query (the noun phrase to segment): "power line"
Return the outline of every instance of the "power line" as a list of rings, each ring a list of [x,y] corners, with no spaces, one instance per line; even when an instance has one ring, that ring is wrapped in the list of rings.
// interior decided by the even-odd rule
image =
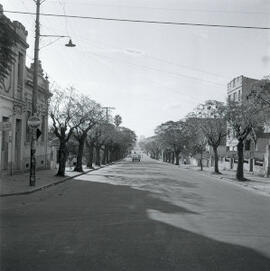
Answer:
[[[198,23],[184,22],[165,21],[151,20],[134,19],[122,18],[117,18],[97,17],[89,16],[60,14],[50,13],[41,13],[39,14],[43,16],[54,17],[66,18],[81,19],[95,20],[108,21],[124,22],[133,23],[156,24],[163,25],[167,25],[188,26],[207,27],[224,28],[247,29],[266,30],[270,30],[270,27],[253,26],[237,25],[215,24]],[[31,15],[35,15],[35,12],[17,11],[10,10],[6,10],[3,12],[17,14]]]
[[[209,75],[219,77],[225,79],[225,77],[224,77],[219,74],[218,74],[211,72],[206,71],[201,69],[195,68],[185,65],[181,65],[177,63],[172,62],[164,59],[153,56],[146,53],[143,53],[142,56],[145,57],[158,61],[172,65],[174,65],[174,66],[195,71],[202,73],[209,74]],[[91,43],[95,43],[102,46],[106,49],[110,49],[111,48],[105,48],[107,47],[103,45],[106,45],[112,47],[111,49],[114,49],[118,50],[123,52],[128,50],[123,48],[119,48],[114,45],[110,44],[107,42],[101,41],[97,42],[96,40],[92,39],[91,38]],[[85,40],[84,41],[85,43]]]
[[[139,9],[144,9],[144,10],[148,9],[152,10],[171,11],[175,12],[179,11],[190,12],[211,13],[225,13],[230,14],[234,13],[239,14],[262,14],[269,15],[270,13],[266,11],[255,11],[235,10],[221,10],[201,9],[181,8],[158,7],[146,6],[125,5],[115,4],[98,4],[86,2],[78,1],[76,1],[76,5],[88,5],[96,7],[114,8],[118,8]],[[65,2],[69,5],[73,5],[73,3],[66,1]],[[58,1],[49,1],[51,3],[56,2]]]
[[[171,75],[175,77],[182,78],[184,77],[190,79],[200,81],[206,83],[224,87],[224,84],[218,83],[219,82],[214,82],[209,80],[196,77],[180,73],[176,72],[169,71],[162,69],[157,68],[139,64],[132,63],[127,61],[120,61],[122,60],[111,58],[113,57],[106,56],[91,52],[88,51],[88,53],[102,58],[106,58],[110,60],[111,61],[116,61],[124,63],[132,66],[141,68],[149,70],[156,71],[162,73],[166,73]]]

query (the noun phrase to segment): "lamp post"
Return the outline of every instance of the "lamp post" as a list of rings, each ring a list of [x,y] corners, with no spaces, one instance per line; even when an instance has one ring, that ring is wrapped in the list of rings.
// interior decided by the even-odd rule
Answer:
[[[40,120],[37,114],[37,104],[38,84],[38,79],[39,57],[39,41],[41,36],[50,37],[48,36],[61,37],[69,37],[70,39],[66,46],[68,47],[72,47],[76,46],[72,42],[71,38],[69,36],[47,35],[40,35],[40,6],[46,0],[40,1],[42,0],[33,0],[36,4],[36,8],[35,31],[35,35],[34,56],[33,79],[32,103],[32,112],[31,116],[28,121],[28,124],[31,129],[31,140],[30,163],[30,186],[35,186],[36,182],[36,151],[37,133],[37,129],[40,124]]]
[[[30,162],[30,186],[35,186],[36,182],[36,173],[35,175],[36,167],[36,140],[37,142],[36,133],[36,129],[40,122],[39,118],[37,116],[37,102],[38,80],[38,70],[39,50],[40,28],[40,9],[41,1],[39,0],[35,0],[36,6],[36,10],[35,31],[35,37],[34,58],[33,79],[32,103],[32,112],[31,117],[28,122],[28,125],[32,128],[31,131],[31,141]],[[36,120],[36,125],[31,127],[31,121],[33,121]]]

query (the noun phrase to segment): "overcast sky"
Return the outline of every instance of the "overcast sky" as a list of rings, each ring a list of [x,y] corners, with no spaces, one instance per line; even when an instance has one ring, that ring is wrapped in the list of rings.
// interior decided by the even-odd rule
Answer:
[[[156,126],[165,121],[181,119],[198,104],[208,99],[226,100],[226,84],[235,77],[242,75],[259,79],[270,73],[270,30],[253,30],[165,25],[159,25],[63,18],[41,17],[41,34],[70,35],[77,46],[73,48],[65,48],[66,39],[61,39],[47,46],[56,39],[42,38],[40,56],[44,68],[50,79],[62,87],[73,86],[104,106],[112,106],[116,108],[112,113],[122,115],[123,125],[134,130],[139,135],[152,136]],[[42,5],[41,12],[121,18],[175,21],[199,23],[262,26],[270,26],[270,0],[262,0],[137,0],[46,0]],[[5,13],[8,17],[24,24],[29,33],[28,40],[30,47],[27,53],[27,62],[32,62],[34,37],[34,16]],[[1,0],[5,10],[35,11],[35,3],[31,0]]]

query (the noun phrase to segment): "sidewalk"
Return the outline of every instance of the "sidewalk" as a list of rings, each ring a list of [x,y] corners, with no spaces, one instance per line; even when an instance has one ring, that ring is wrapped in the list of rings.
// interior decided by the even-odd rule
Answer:
[[[211,175],[213,177],[221,179],[225,181],[229,181],[235,185],[240,186],[244,188],[262,193],[270,196],[270,178],[267,178],[254,175],[253,174],[248,172],[244,172],[245,177],[249,180],[247,181],[241,182],[236,179],[236,171],[234,170],[221,170],[219,171],[223,174],[219,175],[213,173],[214,171],[213,167],[204,167],[203,171],[200,170],[200,167],[193,166],[187,165],[183,165],[182,168],[193,170],[201,174],[207,175]]]
[[[84,167],[84,173],[78,172],[74,172],[72,168],[66,167],[66,177],[59,177],[55,176],[57,172],[57,169],[40,170],[36,171],[36,186],[29,186],[29,172],[27,173],[18,174],[10,176],[11,175],[0,175],[0,197],[15,195],[29,194],[49,187],[63,182],[67,180],[83,174],[85,174],[91,171],[101,168],[94,166],[94,169],[88,169]],[[102,167],[107,166],[103,165]]]

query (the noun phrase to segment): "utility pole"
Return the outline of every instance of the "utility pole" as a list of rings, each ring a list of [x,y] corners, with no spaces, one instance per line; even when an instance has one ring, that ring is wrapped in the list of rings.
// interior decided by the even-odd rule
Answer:
[[[37,133],[37,129],[40,124],[40,119],[37,115],[37,107],[38,85],[38,80],[39,58],[39,41],[41,36],[48,37],[57,37],[61,38],[66,37],[70,37],[69,42],[64,46],[69,47],[75,47],[76,45],[71,40],[70,36],[60,35],[40,35],[40,8],[41,4],[47,0],[33,0],[36,4],[36,10],[35,31],[35,35],[34,56],[33,79],[32,102],[32,112],[31,116],[28,121],[28,124],[31,129],[31,141],[30,164],[30,186],[35,186],[36,182],[36,151]]]
[[[105,109],[106,115],[106,121],[109,122],[109,112],[110,110],[114,110],[116,108],[112,107],[106,106],[108,107],[103,107],[101,108]]]
[[[37,104],[38,82],[38,78],[39,56],[39,50],[40,28],[40,9],[41,1],[39,0],[35,1],[36,5],[36,9],[35,32],[35,39],[34,58],[33,79],[32,102],[32,112],[31,117],[28,124],[32,128],[31,131],[32,131],[31,136],[31,141],[30,164],[30,186],[35,186],[36,182],[36,144],[37,138],[36,133],[38,125],[39,127],[40,122],[39,118],[37,116]]]

